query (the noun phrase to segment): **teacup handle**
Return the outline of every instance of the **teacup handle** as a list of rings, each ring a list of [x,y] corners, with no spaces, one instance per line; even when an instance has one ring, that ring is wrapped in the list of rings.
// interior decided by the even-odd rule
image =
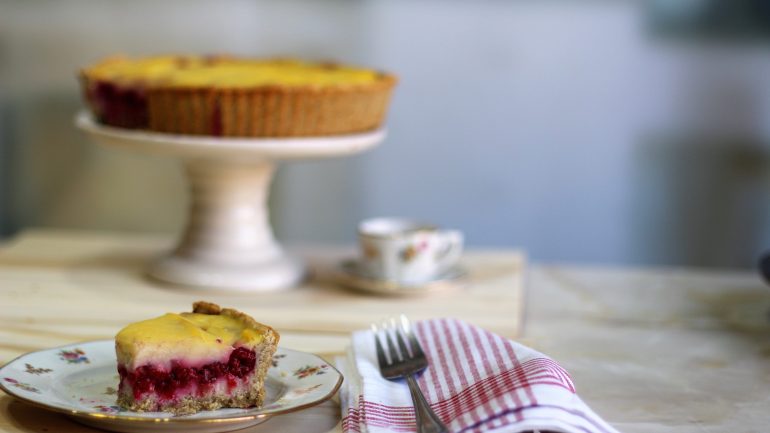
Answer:
[[[439,252],[436,256],[436,267],[439,272],[444,272],[456,263],[459,259],[462,253],[463,245],[463,234],[459,231],[451,230],[441,232],[441,238],[444,245],[439,250]]]

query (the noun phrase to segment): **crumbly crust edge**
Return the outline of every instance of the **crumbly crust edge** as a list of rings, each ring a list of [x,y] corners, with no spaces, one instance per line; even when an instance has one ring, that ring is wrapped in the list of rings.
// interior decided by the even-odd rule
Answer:
[[[265,337],[265,343],[271,345],[277,345],[280,339],[280,334],[271,327],[262,323],[258,322],[250,316],[237,310],[230,308],[222,308],[217,304],[205,301],[198,301],[193,303],[192,313],[212,315],[222,315],[231,317],[241,321],[248,327],[259,330]]]
[[[230,396],[213,395],[202,398],[194,398],[190,396],[186,396],[179,401],[174,403],[159,403],[157,399],[153,396],[143,398],[139,400],[133,400],[130,395],[119,395],[117,401],[119,406],[135,412],[145,412],[160,411],[173,413],[175,415],[184,415],[193,414],[205,410],[216,410],[222,408],[237,408],[260,407],[263,405],[265,397],[265,391],[264,387],[254,387],[240,392],[234,395]]]

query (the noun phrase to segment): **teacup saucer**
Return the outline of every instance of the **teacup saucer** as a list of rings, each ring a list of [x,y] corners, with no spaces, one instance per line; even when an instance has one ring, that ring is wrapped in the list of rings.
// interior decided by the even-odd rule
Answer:
[[[457,283],[467,274],[460,266],[454,266],[429,280],[418,282],[406,282],[376,278],[365,271],[357,260],[349,259],[341,262],[338,269],[339,281],[347,287],[366,292],[384,295],[392,295],[401,296],[416,295],[445,290],[457,287]]]

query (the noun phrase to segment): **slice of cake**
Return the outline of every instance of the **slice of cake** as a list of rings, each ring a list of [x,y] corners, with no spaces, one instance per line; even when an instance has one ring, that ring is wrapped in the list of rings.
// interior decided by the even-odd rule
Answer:
[[[94,116],[100,123],[112,126],[176,134],[236,137],[270,137],[315,136],[356,133],[376,129],[383,123],[396,77],[391,74],[371,69],[339,64],[288,59],[259,59],[222,56],[182,56],[178,55],[140,58],[110,57],[84,69],[79,73],[85,99]]]
[[[256,321],[246,314],[206,302],[195,302],[192,313],[169,313],[159,317],[130,324],[116,335],[116,350],[119,376],[118,403],[122,408],[133,411],[167,411],[178,415],[227,407],[248,407],[261,405],[265,395],[264,382],[279,340],[279,334],[273,329]]]

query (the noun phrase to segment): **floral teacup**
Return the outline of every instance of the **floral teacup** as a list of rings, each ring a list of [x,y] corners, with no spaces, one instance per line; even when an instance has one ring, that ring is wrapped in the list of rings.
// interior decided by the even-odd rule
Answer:
[[[407,283],[415,283],[426,282],[438,277],[457,263],[461,255],[463,246],[463,236],[461,232],[453,230],[440,230],[434,225],[411,220],[396,218],[378,218],[364,221],[358,226],[358,236],[362,254],[361,264],[363,269],[370,277]]]

